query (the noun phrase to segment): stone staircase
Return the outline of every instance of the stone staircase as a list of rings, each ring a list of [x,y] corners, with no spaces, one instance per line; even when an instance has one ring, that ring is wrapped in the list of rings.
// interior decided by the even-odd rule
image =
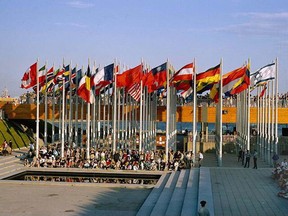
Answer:
[[[202,169],[196,168],[190,169],[184,169],[180,171],[171,171],[173,172],[163,174],[156,185],[139,210],[137,216],[155,215],[156,216],[175,216],[179,215],[183,216],[190,215],[197,215],[198,206],[198,202],[199,178]],[[212,191],[211,194],[212,197]]]
[[[20,158],[26,151],[26,149],[22,150],[13,151],[11,155],[1,156],[0,157],[0,180],[24,168],[23,163],[24,162],[20,160]]]
[[[199,168],[197,162],[192,169],[184,169],[180,171],[176,171],[168,172],[162,175],[157,184],[138,211],[137,216],[188,216],[188,215],[192,216],[196,215],[199,208],[199,202],[203,200],[207,201],[210,214],[212,216],[214,215],[214,206],[211,181],[210,168],[218,167],[218,161],[216,155],[207,153],[209,154],[204,154],[204,159],[201,168]],[[230,154],[223,154],[222,166],[218,169],[232,168],[239,169],[244,169],[241,162],[238,162],[236,155]],[[269,166],[267,163],[260,159],[258,159],[258,167],[263,168],[268,168]],[[253,165],[253,159],[250,162],[250,169]]]

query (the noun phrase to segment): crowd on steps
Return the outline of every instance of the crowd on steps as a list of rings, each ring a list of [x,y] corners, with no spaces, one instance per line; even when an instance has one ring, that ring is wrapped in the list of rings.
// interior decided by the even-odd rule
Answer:
[[[158,170],[158,171],[165,170],[180,170],[194,166],[193,155],[192,151],[185,152],[169,150],[167,157],[164,150],[156,150],[142,151],[127,149],[123,149],[113,152],[107,149],[97,149],[91,148],[89,152],[89,159],[87,156],[86,148],[77,147],[75,148],[65,145],[64,152],[64,157],[61,157],[61,145],[57,144],[46,146],[42,146],[39,150],[38,158],[36,157],[34,145],[30,144],[29,150],[24,160],[24,165],[29,167],[72,168],[101,169],[130,170],[149,170],[153,171]]]

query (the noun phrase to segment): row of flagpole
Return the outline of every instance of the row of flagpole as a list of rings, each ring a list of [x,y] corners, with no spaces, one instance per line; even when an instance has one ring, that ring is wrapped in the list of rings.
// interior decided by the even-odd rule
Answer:
[[[111,146],[112,151],[115,152],[120,144],[125,147],[131,147],[129,143],[135,141],[137,132],[139,136],[138,145],[139,152],[156,147],[156,124],[157,106],[155,88],[150,92],[150,86],[144,88],[142,78],[139,84],[140,92],[140,100],[136,100],[132,99],[132,95],[128,94],[131,89],[121,88],[117,88],[117,74],[119,74],[117,61],[113,65],[113,97],[110,96],[108,85],[104,86],[104,93],[96,95],[94,99],[86,104],[86,120],[84,120],[84,100],[79,98],[77,94],[72,95],[72,71],[70,62],[67,69],[64,70],[69,72],[69,98],[66,92],[66,86],[65,79],[62,74],[62,101],[59,96],[59,135],[61,135],[61,156],[64,157],[64,149],[66,140],[71,145],[73,136],[75,136],[76,145],[78,145],[78,105],[81,105],[81,139],[83,136],[83,122],[86,121],[86,156],[89,160],[89,152],[91,146],[96,147],[100,146],[99,141],[101,137],[101,121],[103,130],[102,135],[103,142]],[[246,150],[250,150],[250,92],[252,87],[263,91],[268,88],[268,93],[257,99],[258,112],[257,117],[257,148],[264,159],[269,161],[272,151],[277,152],[278,136],[277,130],[278,112],[278,63],[277,58],[275,64],[275,75],[271,75],[270,65],[265,66],[253,74],[249,75],[249,82],[244,82],[247,74],[242,75],[242,71],[248,71],[250,66],[250,60],[245,68],[240,68],[222,76],[223,66],[222,58],[219,66],[205,71],[210,73],[217,70],[216,77],[213,73],[213,83],[214,88],[211,92],[217,93],[215,97],[218,101],[216,108],[216,136],[215,143],[218,156],[218,160],[220,167],[222,164],[222,153],[223,149],[222,132],[222,116],[223,104],[222,99],[223,91],[233,80],[236,84],[232,87],[237,97],[237,122],[236,127],[238,134],[237,144]],[[175,72],[167,59],[166,66],[161,65],[157,68],[158,72],[166,68],[166,136],[165,152],[167,159],[169,147],[175,149],[176,145],[176,94],[177,86],[169,84],[181,70]],[[192,149],[195,154],[196,147],[197,125],[196,115],[197,97],[198,89],[205,89],[205,76],[203,83],[200,77],[206,72],[197,75],[194,58],[193,65],[193,71],[189,79],[194,80],[189,88],[193,88],[193,144]],[[36,150],[37,154],[39,150],[39,107],[40,101],[39,88],[40,90],[38,72],[37,75],[37,108],[36,131]],[[52,100],[53,108],[52,131],[52,141],[54,141],[55,129],[54,130],[55,110],[55,88],[53,88],[53,95]],[[44,142],[47,143],[47,91],[45,91],[45,121]],[[73,98],[75,98],[76,105],[75,110],[75,117],[73,118]],[[261,78],[267,75],[269,79],[259,82],[259,73]],[[90,71],[90,60],[86,74],[87,78]],[[231,74],[235,77],[235,73],[239,73],[238,77],[239,81],[232,77]],[[149,70],[147,66],[143,70],[147,76]],[[80,82],[76,74],[76,86]],[[139,115],[139,127],[135,126]],[[72,119],[76,119],[73,130]],[[252,79],[257,82],[250,85]],[[110,118],[112,123],[112,130],[110,127]],[[46,72],[46,85],[47,83],[47,67]],[[36,71],[38,71],[38,64],[36,64]],[[267,87],[262,87],[264,82]],[[241,90],[235,91],[240,86]],[[68,107],[67,96],[69,99],[69,105]],[[67,117],[68,119],[68,132],[67,129]],[[112,110],[112,116],[110,116],[110,110]],[[152,79],[151,85],[155,84]],[[176,83],[181,84],[178,79]],[[66,110],[69,110],[68,117]],[[185,86],[184,90],[189,90]],[[93,105],[91,114],[91,104]]]

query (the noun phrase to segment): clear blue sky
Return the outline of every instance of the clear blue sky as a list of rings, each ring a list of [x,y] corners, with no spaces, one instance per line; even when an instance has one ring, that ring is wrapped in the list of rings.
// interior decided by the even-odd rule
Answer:
[[[218,64],[223,57],[223,74],[243,65],[250,58],[252,72],[278,58],[279,62],[279,93],[287,92],[288,74],[288,5],[287,0],[157,0],[78,0],[0,0],[0,7],[0,89],[1,93],[6,87],[13,98],[27,91],[20,88],[21,79],[27,68],[39,58],[41,67],[47,60],[49,66],[58,66],[62,64],[64,58],[66,65],[70,62],[74,65],[87,67],[88,59],[103,66],[113,62],[115,58],[130,67],[136,66],[142,59],[152,67],[160,65],[168,59],[176,70],[195,59],[196,59],[196,70],[200,72]]]

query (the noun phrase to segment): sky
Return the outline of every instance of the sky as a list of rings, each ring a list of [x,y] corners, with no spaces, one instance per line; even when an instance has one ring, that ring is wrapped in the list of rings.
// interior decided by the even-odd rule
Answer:
[[[252,72],[278,59],[279,87],[279,93],[288,93],[287,85],[288,81],[288,7],[287,0],[152,0],[38,0],[0,0],[0,95],[6,87],[11,97],[17,97],[28,91],[20,88],[21,79],[25,71],[39,58],[39,66],[45,65],[58,67],[64,63],[74,66],[87,68],[88,63],[103,66],[113,63],[115,59],[127,67],[133,67],[139,64],[143,59],[152,69],[168,60],[176,70],[189,63],[195,59],[197,72],[202,72],[219,64],[223,59],[223,74],[242,66],[250,59]]]

